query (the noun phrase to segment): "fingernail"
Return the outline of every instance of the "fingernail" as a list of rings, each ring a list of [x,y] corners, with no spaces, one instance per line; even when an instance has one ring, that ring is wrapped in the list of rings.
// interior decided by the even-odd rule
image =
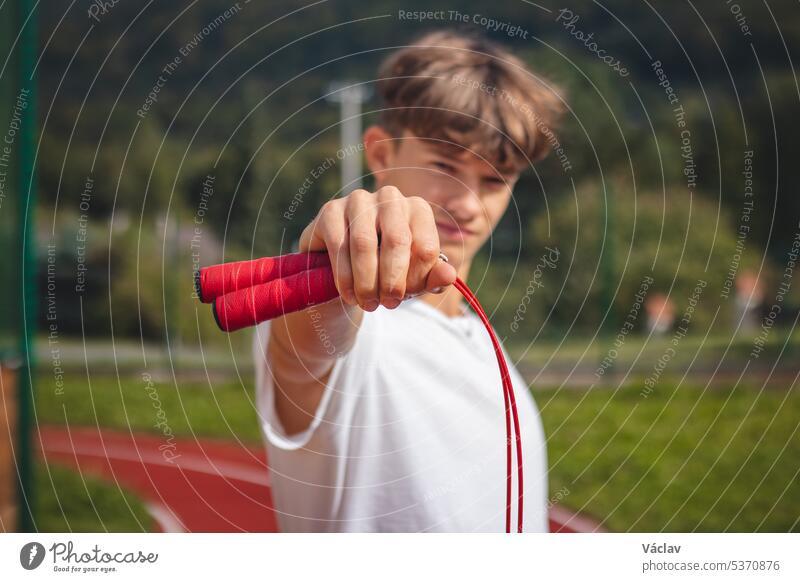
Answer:
[[[354,292],[352,290],[348,290],[343,293],[343,298],[346,303],[350,305],[354,305],[356,303],[355,298]]]
[[[431,292],[435,294],[439,294],[445,291],[445,288],[443,287],[436,287],[431,290]]]
[[[395,298],[387,298],[383,301],[383,305],[387,308],[389,309],[393,309],[395,308],[400,304],[400,300],[399,300]]]
[[[367,301],[364,305],[364,309],[371,312],[375,310],[376,310],[380,303],[376,300],[372,299]]]

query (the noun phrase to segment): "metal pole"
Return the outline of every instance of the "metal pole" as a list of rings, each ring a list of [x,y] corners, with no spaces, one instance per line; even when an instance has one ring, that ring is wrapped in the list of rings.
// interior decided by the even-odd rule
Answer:
[[[361,105],[364,96],[359,87],[350,87],[343,91],[340,107],[341,115],[341,144],[343,155],[341,166],[341,188],[354,190],[362,188],[362,173],[361,156],[357,147],[361,140],[362,127],[361,118]]]
[[[341,188],[344,194],[362,187],[362,158],[360,149],[362,128],[361,113],[361,105],[369,96],[369,91],[361,85],[342,83],[335,83],[330,86],[329,100],[340,103],[340,127],[341,155],[337,156],[340,161]]]

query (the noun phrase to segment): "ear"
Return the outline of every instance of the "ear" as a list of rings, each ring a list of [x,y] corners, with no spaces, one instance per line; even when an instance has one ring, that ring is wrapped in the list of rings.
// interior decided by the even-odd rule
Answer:
[[[381,126],[377,125],[372,125],[364,131],[363,138],[366,161],[371,173],[375,176],[376,183],[380,184],[383,171],[393,166],[394,158],[398,142],[388,131]]]

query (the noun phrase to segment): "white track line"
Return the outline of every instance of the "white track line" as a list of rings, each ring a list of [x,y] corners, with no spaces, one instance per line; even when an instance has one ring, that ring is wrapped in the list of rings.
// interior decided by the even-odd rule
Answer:
[[[562,507],[556,505],[549,508],[549,518],[561,525],[580,533],[602,532],[604,530],[591,520],[580,515],[572,512]]]
[[[161,529],[165,533],[184,533],[187,531],[183,525],[173,512],[166,505],[156,502],[147,502],[143,505],[153,519],[157,522]]]

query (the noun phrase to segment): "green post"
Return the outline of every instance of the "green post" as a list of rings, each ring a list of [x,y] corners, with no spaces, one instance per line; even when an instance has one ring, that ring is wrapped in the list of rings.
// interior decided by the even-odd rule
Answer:
[[[604,342],[615,334],[614,327],[615,320],[613,307],[614,293],[614,272],[615,246],[614,242],[615,216],[615,195],[610,179],[606,186],[606,212],[605,221],[601,211],[600,217],[603,222],[600,232],[602,238],[604,229],[606,234],[602,255],[600,259],[601,263],[602,307],[605,315],[601,312],[602,321],[599,336]],[[613,372],[613,365],[607,372],[606,376],[610,376]],[[602,352],[599,358],[603,358]]]
[[[35,249],[36,239],[34,215],[36,200],[36,177],[34,163],[36,147],[36,87],[34,70],[37,50],[36,21],[32,0],[18,0],[16,17],[17,27],[20,32],[17,82],[20,89],[28,89],[28,106],[25,111],[18,137],[18,182],[20,222],[18,226],[21,230],[19,255],[20,263],[20,352],[22,364],[19,373],[19,430],[17,451],[19,483],[19,531],[30,532],[34,531],[33,510],[33,453],[31,445],[31,424],[34,392],[33,373],[35,368],[34,353],[34,338],[38,308],[38,300],[36,290],[36,258]]]

